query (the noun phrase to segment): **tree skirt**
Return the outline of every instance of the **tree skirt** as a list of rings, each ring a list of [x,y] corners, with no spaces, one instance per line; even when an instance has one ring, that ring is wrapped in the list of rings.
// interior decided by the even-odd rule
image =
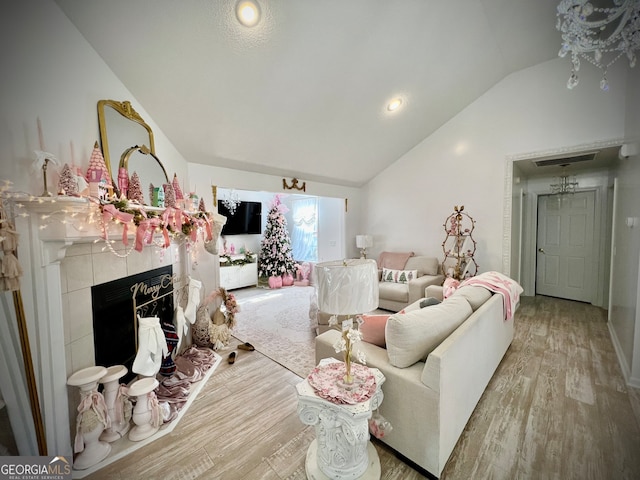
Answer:
[[[249,342],[261,353],[295,373],[302,378],[306,378],[316,365],[315,358],[315,334],[316,320],[315,311],[310,313],[312,298],[316,297],[314,287],[291,286],[273,290],[260,289],[240,290],[235,293],[240,310],[236,315],[237,323],[232,333],[240,342]]]

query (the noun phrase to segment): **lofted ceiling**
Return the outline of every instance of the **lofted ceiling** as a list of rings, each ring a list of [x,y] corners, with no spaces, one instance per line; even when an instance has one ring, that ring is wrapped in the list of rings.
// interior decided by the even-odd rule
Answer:
[[[187,161],[357,187],[370,180],[510,73],[555,58],[561,41],[555,28],[557,0],[257,0],[263,13],[259,24],[251,28],[240,25],[235,16],[235,0],[56,0],[62,10],[130,91]],[[391,113],[386,109],[387,101],[399,97],[404,101],[401,108]]]

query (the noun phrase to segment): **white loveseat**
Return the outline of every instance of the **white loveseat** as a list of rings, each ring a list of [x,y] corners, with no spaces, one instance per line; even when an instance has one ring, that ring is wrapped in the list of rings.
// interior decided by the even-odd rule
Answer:
[[[385,277],[383,268],[378,259],[379,271],[379,308],[395,312],[399,311],[408,305],[425,296],[425,290],[427,286],[434,285],[442,285],[445,277],[439,273],[440,266],[436,257],[418,256],[409,256],[401,270],[408,272],[416,271],[416,276],[405,282],[388,281]]]
[[[381,440],[423,469],[439,477],[456,443],[487,385],[513,339],[514,319],[506,321],[502,295],[491,293],[488,289],[478,286],[466,286],[460,288],[450,297],[439,304],[420,308],[420,300],[408,306],[403,314],[392,314],[387,321],[385,331],[386,348],[360,341],[356,347],[365,353],[368,366],[380,369],[387,379],[383,387],[384,399],[379,412],[391,422],[393,430]],[[328,330],[316,338],[316,360],[331,357],[342,359],[333,347],[341,333],[335,330]],[[430,296],[435,291],[442,292],[442,287],[428,287]]]

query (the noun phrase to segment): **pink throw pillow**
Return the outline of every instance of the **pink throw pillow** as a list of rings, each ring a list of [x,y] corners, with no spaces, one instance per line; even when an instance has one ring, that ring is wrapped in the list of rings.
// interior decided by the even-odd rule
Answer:
[[[385,330],[387,321],[390,315],[381,315],[361,315],[364,322],[360,327],[363,341],[385,348],[386,347]]]

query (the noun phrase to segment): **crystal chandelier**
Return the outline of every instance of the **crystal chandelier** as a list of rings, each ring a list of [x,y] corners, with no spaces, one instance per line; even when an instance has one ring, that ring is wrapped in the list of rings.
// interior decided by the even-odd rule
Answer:
[[[240,204],[240,200],[237,193],[235,191],[231,190],[222,200],[223,205],[225,206],[231,215],[234,215],[239,204]]]
[[[559,52],[559,57],[564,57],[571,52],[572,70],[566,86],[571,90],[579,83],[578,72],[580,68],[580,57],[603,71],[600,87],[603,91],[608,91],[607,69],[623,55],[627,56],[631,68],[636,65],[636,56],[634,52],[640,48],[640,0],[562,0],[557,8],[557,29],[562,32],[562,46]],[[613,1],[613,6],[603,6]]]
[[[556,183],[550,184],[552,194],[571,194],[575,193],[578,183],[575,176],[571,177],[567,175],[557,177]]]

